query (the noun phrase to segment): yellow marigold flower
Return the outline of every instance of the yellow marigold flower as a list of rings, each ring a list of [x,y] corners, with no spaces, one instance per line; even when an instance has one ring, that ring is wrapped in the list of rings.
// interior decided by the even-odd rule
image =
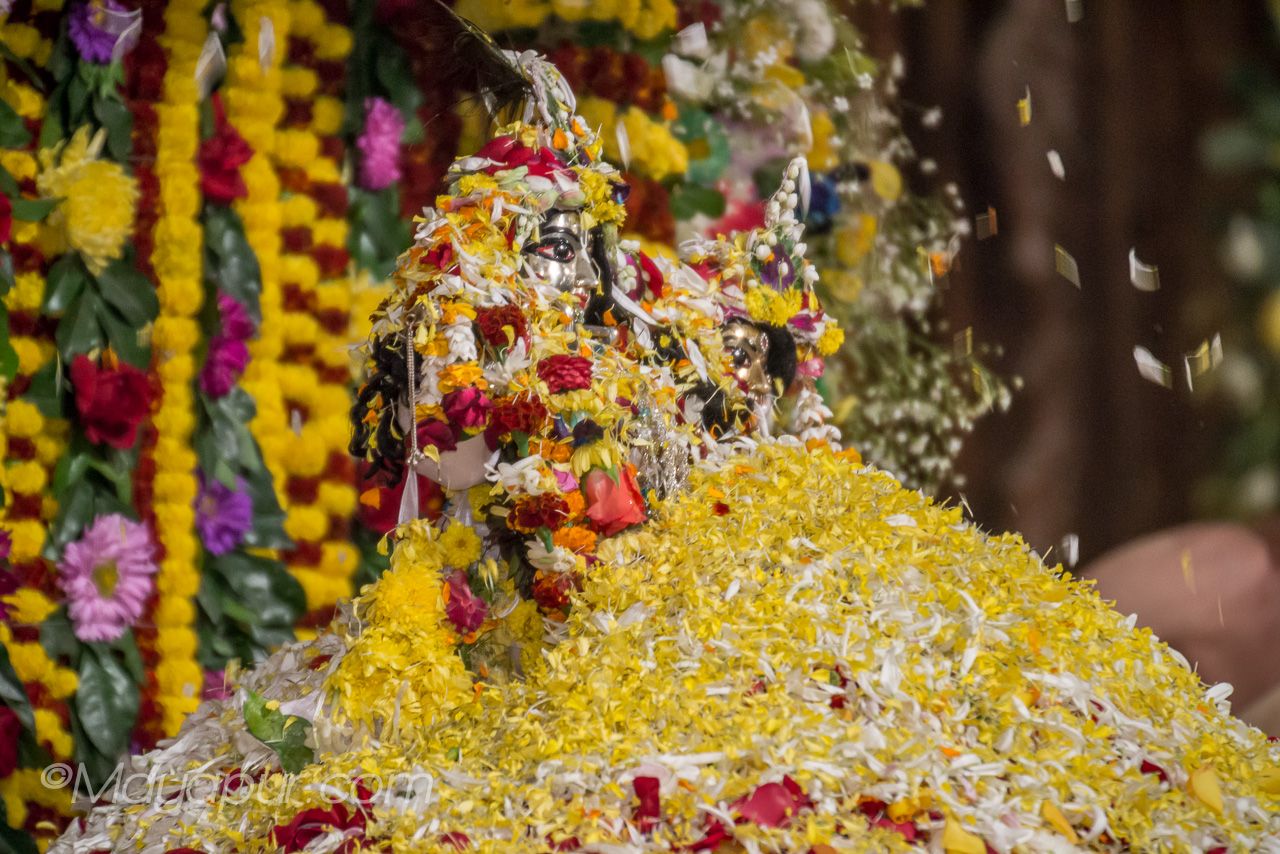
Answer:
[[[43,116],[44,110],[44,100],[36,90],[29,86],[13,79],[8,79],[0,90],[0,97],[24,119],[37,119]]]
[[[194,657],[197,646],[196,633],[189,628],[161,628],[157,634],[157,649],[161,650],[164,656],[174,659],[190,658]]]
[[[38,557],[45,544],[46,532],[44,525],[37,521],[29,520],[15,520],[7,523],[11,538],[11,545],[10,558],[12,563],[20,563],[32,560]]]
[[[282,69],[281,90],[284,96],[296,99],[307,99],[316,91],[318,81],[316,73],[311,69],[300,66],[293,66]]]
[[[349,577],[359,564],[360,558],[358,551],[348,542],[329,541],[322,545],[322,554],[319,569],[324,575],[343,577]]]
[[[293,194],[281,201],[280,209],[282,226],[289,227],[310,226],[315,220],[317,216],[317,207],[315,201],[310,197],[304,194]]]
[[[753,319],[770,325],[783,326],[801,309],[802,296],[797,290],[780,293],[765,285],[760,285],[747,288],[744,301],[748,312]]]
[[[34,713],[35,730],[37,741],[43,744],[48,744],[51,751],[57,758],[65,758],[72,755],[74,748],[72,737],[62,724],[61,719],[55,711],[45,708],[35,708]]]
[[[290,573],[302,586],[306,602],[306,608],[310,611],[329,606],[351,594],[351,584],[348,579],[349,573],[335,574],[327,574],[313,569],[303,568],[291,568]]]
[[[55,466],[65,450],[65,442],[51,436],[37,436],[34,440],[37,460],[47,467]]]
[[[183,697],[190,690],[194,690],[194,696],[198,697],[203,681],[203,674],[200,667],[194,660],[164,656],[156,667],[157,686],[159,693]]]
[[[290,508],[283,526],[286,534],[295,541],[308,541],[315,542],[323,539],[328,532],[329,522],[328,514],[320,507],[295,505]]]
[[[327,157],[317,157],[304,164],[308,179],[317,183],[339,183],[342,179],[340,168],[335,161]]]
[[[313,425],[306,425],[300,434],[288,433],[287,438],[288,455],[285,464],[290,474],[305,477],[313,477],[319,475],[327,464],[327,446],[319,432],[315,430]]]
[[[320,485],[318,492],[318,502],[328,514],[336,516],[349,516],[355,511],[357,503],[357,493],[353,487],[344,483],[325,482]]]
[[[837,156],[831,145],[831,138],[835,131],[835,126],[828,110],[814,110],[811,114],[810,121],[813,144],[806,156],[809,167],[814,170],[826,170],[835,166],[837,162]]]
[[[467,362],[448,366],[440,371],[438,382],[439,391],[443,394],[459,389],[472,386],[485,387],[482,369],[475,362]]]
[[[828,318],[826,327],[817,342],[817,348],[820,355],[829,356],[838,351],[845,339],[845,333],[833,319]]]
[[[198,490],[197,479],[187,471],[173,472],[160,471],[154,478],[154,494],[156,502],[166,502],[180,504],[193,502],[196,498]]]
[[[44,427],[44,417],[36,406],[25,400],[18,399],[9,403],[6,418],[7,433],[12,437],[23,438],[32,438],[40,434]]]
[[[317,308],[321,310],[330,310],[349,311],[351,307],[352,295],[345,283],[320,288],[316,290]]]
[[[13,54],[22,59],[30,60],[35,58],[42,40],[39,33],[35,28],[25,24],[16,22],[9,22],[0,26],[0,39]]]
[[[193,623],[195,616],[194,606],[190,600],[171,597],[161,597],[154,612],[154,621],[159,628],[188,626]]]
[[[11,338],[11,344],[18,358],[18,372],[25,375],[35,374],[44,363],[51,347],[31,338],[23,336]]]
[[[38,165],[35,156],[28,152],[20,150],[5,149],[0,151],[0,166],[10,173],[17,181],[34,180],[38,172]]]
[[[165,256],[155,265],[161,284],[158,293],[160,307],[165,314],[186,317],[195,316],[200,310],[204,301],[204,293],[197,278],[177,275],[179,267],[185,267],[189,260],[173,264],[172,268],[174,275],[168,275],[161,271],[174,260],[168,253],[177,249],[164,251]],[[197,243],[188,245],[199,245],[200,236],[198,228],[195,233]],[[162,254],[158,240],[155,257]]]
[[[55,666],[39,643],[29,642],[16,642],[6,644],[11,664],[20,682],[42,683]]]
[[[346,27],[335,24],[330,24],[324,28],[316,43],[316,56],[323,60],[342,60],[351,52],[353,42],[351,33]]]
[[[345,219],[318,219],[312,229],[312,236],[314,244],[338,247],[345,247],[349,228]]]
[[[198,574],[192,569],[191,564],[166,559],[162,564],[161,571],[157,576],[156,587],[161,596],[180,598],[187,598],[194,597],[199,590],[200,582]]]
[[[170,696],[162,695],[158,697],[162,712],[162,726],[166,736],[173,736],[177,734],[188,715],[195,711],[200,702],[198,687],[191,696]]]
[[[171,387],[166,395],[163,406],[171,407],[175,405],[190,406],[191,399],[189,389],[179,388],[195,376],[196,370],[196,364],[192,355],[188,352],[183,352],[165,359],[159,366],[158,372],[162,381],[167,385]]]
[[[286,345],[300,346],[314,344],[317,337],[319,328],[315,319],[307,314],[290,312],[285,315],[281,329],[281,334]]]
[[[9,606],[12,617],[15,622],[20,624],[37,625],[44,622],[50,614],[57,610],[58,605],[42,592],[34,588],[23,587],[4,597],[3,601]]]
[[[42,303],[45,286],[45,278],[37,272],[19,273],[15,278],[15,285],[5,297],[5,304],[11,310],[37,311]]]
[[[138,192],[136,180],[126,174],[121,164],[97,159],[105,141],[105,131],[100,131],[91,138],[87,127],[82,127],[66,142],[40,153],[41,171],[37,179],[37,187],[45,198],[62,198],[61,202],[49,217],[49,222],[63,228],[69,245],[82,255],[91,272],[98,274],[112,261],[121,257],[125,243],[132,233]]]
[[[78,687],[78,677],[75,671],[64,667],[55,666],[46,674],[43,684],[54,699],[61,700],[73,696]]]
[[[305,168],[319,156],[319,140],[315,134],[307,130],[286,129],[278,132],[276,147],[276,153],[281,165],[301,168]]]
[[[466,568],[481,557],[482,547],[479,537],[471,527],[460,524],[451,524],[441,535],[438,541],[443,561],[446,566],[457,568]]]
[[[340,130],[344,119],[344,109],[341,101],[329,96],[317,96],[312,104],[312,117],[311,122],[312,130],[318,134],[326,136],[337,134]]]
[[[48,480],[48,475],[45,469],[39,462],[33,460],[19,463],[8,468],[5,473],[7,484],[16,494],[29,496],[40,494],[47,484]]]
[[[14,827],[22,827],[26,820],[27,812],[26,800],[20,790],[21,786],[20,781],[25,772],[32,769],[17,769],[13,774],[6,778],[0,779],[0,797],[3,801],[5,808],[7,821]]]

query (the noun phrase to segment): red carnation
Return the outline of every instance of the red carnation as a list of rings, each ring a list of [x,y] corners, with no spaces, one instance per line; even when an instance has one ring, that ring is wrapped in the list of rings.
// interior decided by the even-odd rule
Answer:
[[[201,187],[205,196],[215,202],[226,205],[247,195],[247,189],[239,169],[252,158],[254,151],[236,129],[227,121],[220,96],[215,94],[213,98],[215,117],[215,134],[201,143],[198,160],[201,176]]]
[[[570,599],[570,595],[576,585],[573,573],[548,572],[538,572],[535,577],[533,588],[533,598],[536,604],[545,612],[562,610],[568,606]]]
[[[612,536],[632,525],[641,523],[647,519],[644,499],[641,493],[632,467],[628,466],[622,470],[616,482],[607,472],[596,468],[585,477],[584,490],[587,501],[586,513],[593,528],[605,536]]]
[[[445,607],[446,615],[457,631],[464,634],[474,631],[483,624],[487,616],[488,604],[473,592],[469,584],[466,571],[459,569],[452,573],[446,580],[447,600]]]
[[[537,365],[537,374],[545,382],[552,393],[590,388],[593,366],[591,360],[581,356],[555,355],[540,360]]]
[[[0,778],[8,777],[18,766],[19,741],[22,731],[22,727],[17,715],[7,705],[0,705]]]
[[[126,363],[117,363],[114,368],[101,368],[86,356],[78,355],[73,359],[70,369],[70,378],[75,391],[76,405],[86,437],[93,443],[105,443],[122,450],[132,448],[135,442],[138,426],[148,415],[152,400],[152,389],[146,374]]]
[[[537,496],[522,497],[518,500],[514,509],[508,518],[508,526],[515,530],[528,533],[544,528],[554,531],[561,527],[570,516],[570,508],[567,502],[559,496],[551,493],[544,493]]]
[[[478,310],[476,319],[482,337],[491,347],[500,348],[510,346],[516,340],[528,337],[527,323],[523,312],[515,306],[505,305],[492,308],[482,308]],[[513,334],[509,340],[505,327],[510,327]]]
[[[0,243],[8,243],[11,237],[12,221],[12,205],[11,201],[7,195],[0,193]]]
[[[532,435],[542,427],[548,416],[548,410],[537,396],[521,396],[497,401],[490,415],[489,423],[485,430],[486,443],[490,450],[496,450],[503,437],[514,432]]]
[[[430,419],[417,424],[417,443],[419,448],[431,446],[443,451],[455,451],[457,446],[457,434],[453,426],[437,419]]]

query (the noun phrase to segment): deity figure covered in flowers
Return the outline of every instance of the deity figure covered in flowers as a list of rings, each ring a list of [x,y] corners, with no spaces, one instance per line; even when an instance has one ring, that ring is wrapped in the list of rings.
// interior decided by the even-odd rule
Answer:
[[[450,505],[439,524],[417,518],[411,496],[391,544],[391,567],[314,640],[285,647],[251,672],[231,675],[230,697],[205,703],[173,741],[133,761],[151,783],[146,804],[108,797],[52,847],[56,853],[130,846],[157,851],[857,851],[1280,850],[1280,748],[1230,715],[1226,688],[1205,688],[1185,661],[1010,535],[988,537],[960,516],[867,466],[813,421],[805,438],[761,436],[759,407],[791,371],[803,378],[836,336],[803,290],[808,274],[798,236],[780,208],[772,230],[688,249],[707,277],[629,253],[615,242],[620,185],[554,74],[534,56],[512,58],[532,87],[532,110],[477,155],[456,163],[449,192],[422,217],[391,296],[374,317],[370,380],[356,404],[353,448],[392,477],[432,477],[450,488]],[[704,416],[718,394],[742,418]]]

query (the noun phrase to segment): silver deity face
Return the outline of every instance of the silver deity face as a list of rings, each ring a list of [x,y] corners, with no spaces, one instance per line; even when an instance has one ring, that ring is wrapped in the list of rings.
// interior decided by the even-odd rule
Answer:
[[[540,224],[537,238],[522,250],[530,270],[537,279],[563,293],[570,293],[578,297],[580,307],[584,307],[599,284],[599,276],[588,253],[588,236],[583,229],[580,211],[556,209],[548,212]]]
[[[758,404],[766,400],[773,391],[766,367],[769,349],[769,340],[765,332],[743,320],[731,319],[721,329],[726,352],[730,358],[731,370],[739,385],[753,403]]]

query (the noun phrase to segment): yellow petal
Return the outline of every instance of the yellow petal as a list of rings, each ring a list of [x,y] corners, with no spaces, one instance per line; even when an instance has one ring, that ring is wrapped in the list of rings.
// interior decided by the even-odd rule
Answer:
[[[1223,808],[1223,800],[1219,781],[1212,765],[1206,765],[1200,767],[1190,775],[1187,786],[1189,792],[1216,813],[1221,815]]]
[[[949,817],[946,821],[942,840],[945,851],[949,854],[986,854],[986,846],[982,839],[976,835],[967,831],[954,819]]]
[[[1079,839],[1074,829],[1060,810],[1051,803],[1045,802],[1042,807],[1042,816],[1046,822],[1065,837],[1073,844],[1078,843]]]

